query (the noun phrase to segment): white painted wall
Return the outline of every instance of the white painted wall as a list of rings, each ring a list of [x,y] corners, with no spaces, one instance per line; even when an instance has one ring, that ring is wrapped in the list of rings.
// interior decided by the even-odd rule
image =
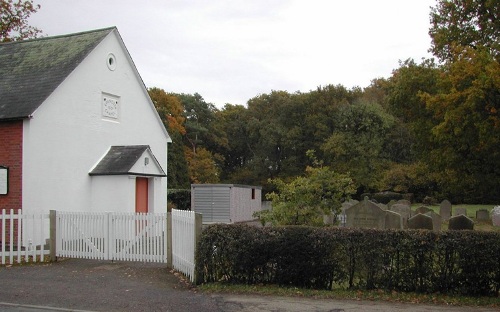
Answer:
[[[253,220],[257,219],[253,215],[254,212],[262,210],[261,188],[258,188],[250,186],[246,187],[240,186],[234,186],[231,190],[231,203],[230,216],[232,222],[244,222]],[[252,200],[252,189],[254,189],[255,194],[255,198]]]
[[[148,97],[142,81],[137,74],[117,33],[113,32],[104,39],[94,50],[36,111],[31,119],[24,122],[23,161],[23,210],[28,213],[37,212],[47,212],[51,209],[69,211],[110,211],[135,212],[135,179],[128,176],[108,176],[90,177],[88,173],[112,145],[149,145],[165,173],[167,169],[167,143],[169,139]],[[165,212],[166,208],[167,185],[166,178],[153,178],[154,185],[149,188],[154,191],[150,203],[151,211]],[[101,104],[102,92],[118,96],[120,100],[120,115],[119,122],[103,120]],[[116,68],[113,72],[107,67],[108,53],[113,53],[116,58]]]

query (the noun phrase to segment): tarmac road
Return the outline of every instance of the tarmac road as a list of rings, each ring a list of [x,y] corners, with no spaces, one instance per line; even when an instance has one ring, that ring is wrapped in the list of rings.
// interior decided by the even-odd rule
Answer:
[[[337,312],[358,311],[453,312],[482,312],[499,311],[494,309],[471,307],[457,307],[346,300],[324,300],[300,298],[223,294],[204,294],[190,288],[184,280],[167,269],[164,264],[137,263],[71,259],[49,264],[42,264],[4,267],[0,267],[0,311],[142,311],[190,311],[203,312],[220,311],[224,312],[247,311],[320,311]]]

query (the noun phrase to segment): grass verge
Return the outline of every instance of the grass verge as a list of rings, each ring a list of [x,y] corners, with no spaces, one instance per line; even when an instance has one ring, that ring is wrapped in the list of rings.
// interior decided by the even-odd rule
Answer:
[[[390,292],[379,290],[364,291],[358,290],[318,290],[281,287],[274,285],[245,285],[218,283],[212,283],[196,286],[199,291],[210,293],[221,293],[240,294],[270,296],[300,297],[318,299],[355,300],[361,300],[382,301],[404,303],[414,303],[444,305],[465,306],[479,306],[496,308],[500,308],[500,297],[474,297],[454,296],[438,294],[403,293],[394,291]]]

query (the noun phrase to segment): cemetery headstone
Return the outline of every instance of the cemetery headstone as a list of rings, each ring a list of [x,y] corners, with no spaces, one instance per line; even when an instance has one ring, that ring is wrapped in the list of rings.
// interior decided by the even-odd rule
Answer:
[[[346,220],[346,227],[357,228],[368,228],[385,229],[385,211],[371,201],[366,197],[363,201],[356,204],[350,207],[345,210]]]
[[[433,211],[431,211],[424,214],[431,217],[433,222],[433,230],[436,231],[440,231],[441,229],[442,221],[442,217],[438,214]]]
[[[464,207],[457,207],[455,210],[455,216],[463,215],[467,216],[467,209]]]
[[[500,226],[500,206],[495,206],[492,210],[491,214],[492,222],[493,226]]]
[[[388,210],[388,206],[386,204],[379,203],[377,204],[381,209],[385,210]]]
[[[390,210],[397,213],[401,215],[403,224],[403,228],[406,228],[408,219],[411,217],[411,207],[405,204],[395,204],[391,206]]]
[[[395,212],[388,210],[386,211],[385,212],[385,229],[403,229],[403,224],[401,215]]]
[[[440,205],[440,213],[439,213],[443,220],[446,221],[451,217],[452,206],[450,201],[446,199],[442,201]]]
[[[397,203],[399,204],[403,204],[411,207],[411,202],[409,200],[405,199],[400,199],[402,200],[398,200]]]
[[[422,229],[433,230],[433,222],[432,217],[420,213],[408,219],[408,228],[411,229]]]
[[[473,220],[462,214],[459,214],[461,215],[451,217],[449,220],[449,224],[448,229],[451,230],[473,230],[474,228],[474,224]]]
[[[415,214],[421,213],[419,214],[425,214],[431,211],[433,211],[433,210],[426,206],[422,206],[418,207],[415,211]]]
[[[331,214],[327,214],[323,215],[323,223],[326,225],[333,225],[334,223],[335,218],[335,214],[333,213],[329,213]]]
[[[393,199],[394,200],[389,201],[387,204],[387,205],[389,209],[395,204],[397,204],[397,201]]]
[[[476,220],[479,221],[489,221],[490,217],[489,215],[489,211],[486,209],[481,209],[476,211]]]

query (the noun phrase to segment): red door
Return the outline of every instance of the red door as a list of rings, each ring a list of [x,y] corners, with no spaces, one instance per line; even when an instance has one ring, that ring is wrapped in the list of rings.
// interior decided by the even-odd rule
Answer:
[[[136,180],[136,213],[147,213],[148,211],[148,179],[146,178],[137,177]]]

